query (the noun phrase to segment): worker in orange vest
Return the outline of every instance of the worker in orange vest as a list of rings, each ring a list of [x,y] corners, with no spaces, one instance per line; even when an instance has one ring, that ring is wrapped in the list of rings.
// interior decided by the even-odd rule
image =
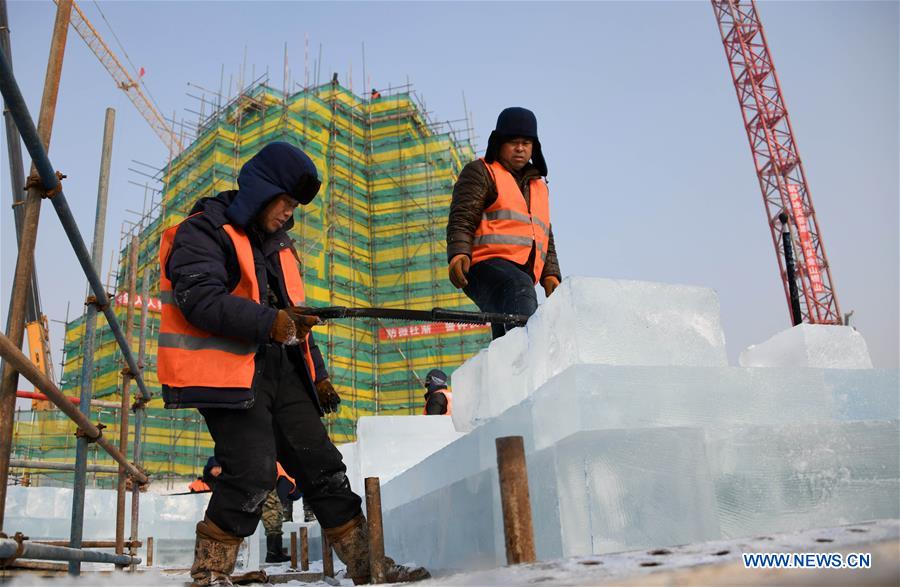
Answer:
[[[452,393],[448,389],[448,378],[445,372],[439,369],[432,369],[426,376],[424,383],[426,389],[425,398],[425,405],[423,411],[423,415],[445,415],[450,416],[452,413]]]
[[[209,492],[214,488],[218,477],[222,473],[222,468],[214,456],[210,456],[205,465],[201,477],[199,477],[189,485],[190,492],[195,493]]]
[[[219,461],[226,464],[217,481],[203,520],[198,525],[191,576],[196,586],[229,585],[241,541],[256,530],[264,501],[276,484],[276,458],[291,476],[302,481],[305,494],[325,533],[354,582],[369,582],[370,572],[367,527],[359,496],[351,490],[342,459],[320,418],[338,409],[340,402],[311,331],[319,319],[304,313],[305,293],[297,255],[287,231],[293,226],[296,207],[314,200],[321,186],[315,164],[302,150],[286,142],[270,142],[241,167],[236,189],[198,200],[187,219],[163,232],[160,247],[160,294],[162,309],[158,339],[157,369],[166,408],[198,408],[206,422]],[[389,582],[429,577],[428,571],[401,566],[385,560]]]
[[[531,111],[520,107],[511,107],[502,111],[490,136],[484,157],[471,162],[463,168],[454,187],[447,228],[448,273],[453,286],[464,291],[482,311],[530,315],[537,309],[537,301],[534,286],[540,282],[548,298],[560,283],[561,277],[550,220],[549,191],[546,181],[547,167],[538,137],[536,117]],[[492,328],[494,339],[505,334],[507,327],[496,323]]]

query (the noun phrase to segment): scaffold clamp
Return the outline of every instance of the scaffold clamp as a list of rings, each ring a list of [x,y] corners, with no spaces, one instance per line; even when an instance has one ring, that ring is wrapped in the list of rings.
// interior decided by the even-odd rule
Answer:
[[[87,434],[83,429],[79,428],[76,429],[75,436],[78,438],[86,438],[88,443],[93,443],[102,437],[102,430],[107,427],[99,421],[96,425],[99,433],[96,437],[92,437]]]
[[[29,539],[28,536],[23,535],[22,532],[18,532],[11,538],[17,542],[16,552],[11,556],[4,558],[0,558],[0,568],[6,568],[12,565],[13,562],[24,553],[24,541]],[[0,538],[10,538],[4,533],[0,533]]]
[[[59,171],[56,171],[57,185],[51,189],[44,189],[44,185],[39,174],[35,173],[31,174],[27,179],[25,185],[25,189],[26,191],[32,188],[38,188],[41,192],[41,196],[44,198],[50,198],[62,191],[62,180],[68,177]]]
[[[89,306],[91,305],[95,306],[97,310],[102,312],[107,308],[109,304],[100,304],[99,301],[95,295],[92,294],[87,296],[85,303],[85,306]],[[108,299],[111,299],[111,296],[107,296]]]

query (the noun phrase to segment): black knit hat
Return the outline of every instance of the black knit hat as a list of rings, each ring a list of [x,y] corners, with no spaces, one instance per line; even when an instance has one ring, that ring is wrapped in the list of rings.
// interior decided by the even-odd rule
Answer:
[[[500,145],[508,140],[519,137],[533,139],[532,161],[542,177],[547,175],[547,166],[543,156],[537,130],[537,121],[533,111],[520,107],[510,107],[503,110],[498,117],[495,130],[490,135],[484,158],[489,164],[497,160]]]
[[[439,369],[433,369],[426,374],[425,382],[425,386],[429,393],[442,389],[447,389],[447,385],[448,377],[446,373]]]

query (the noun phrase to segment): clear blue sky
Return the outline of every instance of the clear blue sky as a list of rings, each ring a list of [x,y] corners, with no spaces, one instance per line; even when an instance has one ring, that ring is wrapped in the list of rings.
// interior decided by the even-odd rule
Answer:
[[[335,70],[346,86],[350,67],[356,92],[371,84],[363,80],[362,46],[365,42],[366,72],[376,88],[411,81],[436,119],[462,119],[464,92],[482,148],[500,109],[517,104],[535,110],[550,171],[554,227],[563,273],[704,285],[718,291],[731,362],[743,349],[789,326],[788,313],[744,130],[711,5],[701,2],[495,3],[103,2],[100,6],[136,67],[146,68],[145,84],[167,115],[195,119],[184,108],[199,109],[187,82],[213,89],[239,74],[246,50],[247,77],[269,70],[274,85],[281,87],[285,41],[294,82],[304,78],[304,35],[309,37],[311,63],[322,45],[322,82]],[[853,323],[866,337],[876,367],[898,367],[898,54],[898,2],[762,2],[759,6],[794,125],[843,312],[854,310]],[[144,194],[128,180],[140,181],[133,159],[161,167],[166,150],[74,30],[70,33],[50,154],[54,164],[70,176],[64,188],[87,241],[92,234],[104,109],[110,105],[118,111],[104,269],[105,273],[127,209],[141,210]],[[55,320],[80,313],[85,281],[51,207],[44,206],[37,260],[45,312]],[[55,6],[43,1],[9,1],[14,67],[32,113],[37,115]],[[5,142],[0,167],[2,197],[0,319],[5,322],[15,257]],[[93,1],[81,6],[120,57],[122,52]],[[59,361],[62,326],[53,323],[54,356]]]

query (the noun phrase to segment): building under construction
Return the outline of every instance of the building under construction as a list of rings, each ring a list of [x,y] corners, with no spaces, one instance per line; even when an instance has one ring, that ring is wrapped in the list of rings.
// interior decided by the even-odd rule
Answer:
[[[421,309],[476,309],[447,279],[444,239],[452,187],[461,167],[475,155],[470,141],[457,135],[448,124],[434,123],[408,87],[366,99],[334,82],[290,93],[259,82],[200,118],[195,139],[160,172],[161,199],[121,243],[119,268],[114,277],[117,315],[125,323],[127,305],[148,305],[145,381],[155,396],[148,406],[143,434],[144,469],[155,479],[174,479],[199,473],[213,446],[197,410],[164,410],[155,373],[156,335],[158,328],[158,245],[162,232],[185,218],[197,199],[235,188],[239,168],[265,144],[284,140],[300,147],[315,161],[323,184],[317,199],[297,209],[291,235],[300,254],[310,306],[372,306]],[[450,372],[490,340],[488,328],[438,323],[411,324],[371,319],[331,322],[316,331],[333,382],[343,401],[340,413],[327,417],[327,426],[336,444],[354,440],[356,419],[367,414],[420,414],[424,403],[422,379],[429,369],[438,367]],[[72,461],[75,445],[68,418],[49,404],[16,423],[13,458]],[[123,359],[111,333],[100,314],[92,370],[94,399],[118,402],[121,396]],[[79,396],[85,327],[83,316],[67,323],[61,389],[70,397]],[[137,242],[136,283],[149,275],[149,292],[128,292],[129,242]],[[118,408],[100,407],[96,413],[111,437],[118,433]],[[113,484],[116,476],[97,474],[98,485]],[[138,346],[139,316],[135,311],[133,345]],[[106,454],[94,450],[91,460],[103,465]],[[41,482],[50,482],[54,474],[48,472]],[[58,474],[61,483],[70,475]]]

